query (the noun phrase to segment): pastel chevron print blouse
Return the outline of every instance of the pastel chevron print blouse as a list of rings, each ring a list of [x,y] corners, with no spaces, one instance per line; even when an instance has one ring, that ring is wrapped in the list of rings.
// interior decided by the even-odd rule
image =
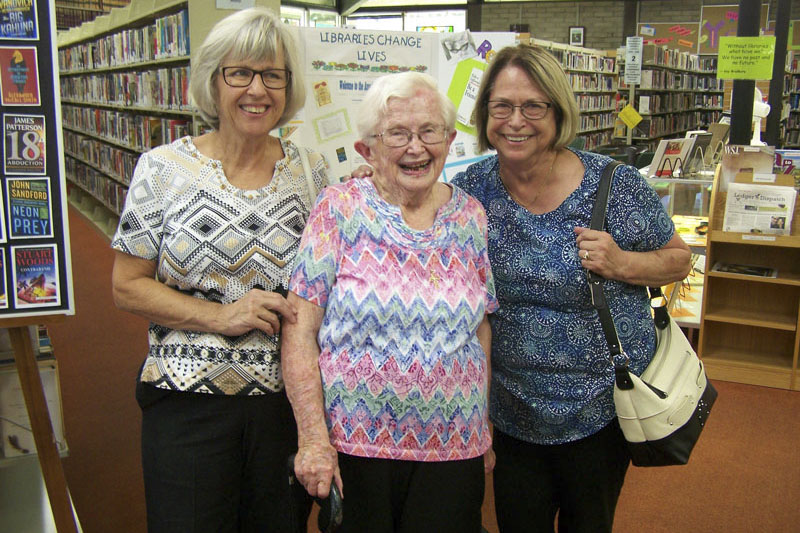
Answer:
[[[433,227],[421,232],[405,225],[399,207],[384,202],[369,179],[358,179],[326,188],[321,194],[304,231],[289,289],[310,302],[326,309],[318,336],[325,411],[333,447],[344,453],[363,457],[426,461],[460,460],[480,456],[490,447],[490,436],[487,421],[487,360],[475,333],[485,314],[498,308],[487,252],[486,216],[481,204],[454,186],[451,200],[438,211]]]

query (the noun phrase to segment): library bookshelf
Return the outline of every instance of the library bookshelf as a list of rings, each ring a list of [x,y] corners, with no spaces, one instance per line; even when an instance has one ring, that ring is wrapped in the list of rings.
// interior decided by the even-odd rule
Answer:
[[[618,76],[615,57],[605,51],[574,46],[531,38],[529,43],[546,49],[559,60],[566,73],[575,95],[580,112],[580,122],[578,136],[585,139],[584,149],[591,150],[604,145],[612,144],[614,123],[616,115],[616,97]]]
[[[800,369],[798,365],[798,350],[800,346],[800,225],[796,204],[790,236],[760,235],[722,231],[727,193],[719,190],[719,166],[712,191],[699,347],[699,353],[711,378],[800,391]],[[777,269],[776,278],[717,272],[712,269],[717,262],[736,263]],[[789,176],[778,174],[775,185],[794,185],[794,180]],[[739,173],[736,182],[752,183],[752,174]]]
[[[723,103],[723,82],[716,79],[716,58],[701,56],[648,44],[644,46],[641,70],[642,74],[641,83],[634,87],[632,98],[629,94],[631,88],[624,83],[624,77],[620,76],[619,89],[625,99],[630,99],[631,104],[644,119],[633,128],[631,139],[634,143],[647,145],[654,149],[661,138],[680,137],[687,131],[718,121],[722,113]],[[627,132],[619,131],[617,136],[624,137]],[[619,69],[624,69],[624,63]]]
[[[204,0],[133,0],[128,6],[112,9],[110,13],[58,35],[59,70],[67,179],[82,192],[70,195],[84,212],[88,210],[92,221],[106,233],[115,223],[122,209],[134,168],[140,154],[152,148],[200,130],[201,120],[189,103],[188,84],[190,73],[191,43],[201,43],[215,22],[231,13],[231,9],[218,9]],[[279,10],[278,0],[256,0],[256,4]]]

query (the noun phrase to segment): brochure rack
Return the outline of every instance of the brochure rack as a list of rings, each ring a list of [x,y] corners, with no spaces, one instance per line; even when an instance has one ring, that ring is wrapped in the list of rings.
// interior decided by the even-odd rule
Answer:
[[[800,369],[798,365],[798,351],[800,347],[800,221],[794,216],[791,234],[787,236],[722,231],[727,193],[719,190],[720,171],[718,166],[712,191],[699,348],[699,353],[711,378],[785,389],[800,390]],[[712,271],[717,262],[764,267],[777,270],[776,278]],[[789,176],[778,174],[774,185],[794,185],[794,180]],[[753,183],[753,174],[739,173],[735,182]]]

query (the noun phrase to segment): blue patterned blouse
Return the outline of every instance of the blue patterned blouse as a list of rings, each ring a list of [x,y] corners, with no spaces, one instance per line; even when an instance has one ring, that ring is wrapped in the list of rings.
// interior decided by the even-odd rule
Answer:
[[[492,317],[492,381],[490,395],[490,419],[499,430],[518,439],[539,444],[558,444],[582,439],[604,428],[615,416],[612,394],[613,372],[606,343],[590,295],[586,277],[579,260],[574,226],[589,226],[600,175],[610,157],[575,150],[586,170],[581,184],[556,210],[540,215],[533,214],[513,201],[500,179],[498,158],[494,156],[473,164],[453,179],[454,183],[482,202],[488,216],[489,252],[500,308]],[[671,239],[675,229],[655,192],[634,167],[622,166],[615,171],[606,224],[616,243],[626,251],[649,251],[661,248]],[[609,280],[604,286],[623,348],[631,359],[632,370],[639,375],[651,358],[655,348],[655,334],[646,288]]]

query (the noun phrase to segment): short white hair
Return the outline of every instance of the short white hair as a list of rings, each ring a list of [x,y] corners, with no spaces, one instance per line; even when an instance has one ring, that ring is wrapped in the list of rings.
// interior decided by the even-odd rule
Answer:
[[[227,59],[258,62],[274,60],[282,50],[286,69],[290,70],[290,79],[286,89],[286,105],[276,127],[286,124],[305,103],[306,91],[297,52],[298,47],[288,27],[283,24],[275,13],[264,7],[254,7],[235,12],[219,21],[211,30],[192,58],[189,90],[193,104],[198,110],[203,120],[215,129],[219,128],[218,101],[216,81],[222,61]]]
[[[440,92],[434,78],[426,74],[415,72],[404,72],[395,74],[388,74],[375,79],[361,103],[356,125],[360,139],[367,144],[370,137],[378,133],[377,129],[387,114],[389,101],[393,98],[411,99],[420,89],[427,89],[433,92],[437,97],[442,120],[448,131],[454,131],[455,125],[456,109],[448,97]]]

